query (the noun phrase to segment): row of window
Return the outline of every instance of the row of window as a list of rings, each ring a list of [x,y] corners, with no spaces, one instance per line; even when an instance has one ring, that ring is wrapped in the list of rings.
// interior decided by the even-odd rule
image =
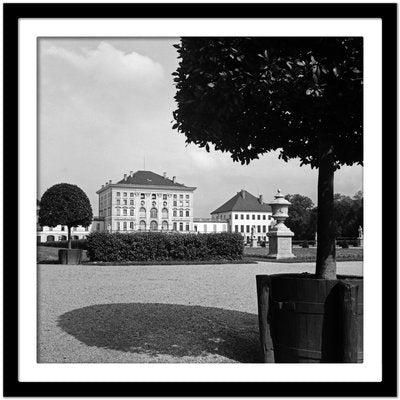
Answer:
[[[61,231],[66,231],[67,229],[67,227],[65,226],[61,226]],[[73,227],[72,226],[71,231],[77,231],[78,229],[77,227]],[[50,231],[52,231],[55,229],[52,227],[48,227],[49,232]],[[84,229],[85,231],[89,231],[89,227],[85,227]]]
[[[124,221],[122,223],[118,221],[117,224],[117,231],[127,231],[129,225],[129,230],[135,230],[135,223],[130,221],[128,226],[128,222]],[[184,226],[183,222],[178,223],[174,222],[172,226],[175,231],[179,229],[179,231],[183,231],[185,227],[186,232],[190,230],[190,226],[187,222]],[[159,230],[159,225],[157,221],[151,221],[150,224],[150,230],[155,231]],[[141,220],[143,221],[140,221],[139,226],[138,225],[139,230],[146,230],[147,226],[146,221]],[[163,221],[161,225],[161,230],[166,231],[169,229],[169,225],[167,221]]]
[[[146,193],[140,193],[140,197],[141,199],[145,199],[146,195]],[[150,195],[152,199],[156,199],[157,195],[157,194],[154,193]],[[128,192],[122,192],[122,197],[128,197]],[[116,196],[119,197],[121,197],[121,192],[116,192]],[[163,194],[163,199],[166,200],[168,196],[167,194]],[[134,197],[134,192],[131,192],[129,193],[130,197]],[[180,199],[183,199],[184,197],[183,193],[182,195],[181,193],[179,196]],[[173,198],[178,198],[178,196],[179,195],[175,194],[174,193]],[[185,195],[185,199],[189,199],[189,195]]]
[[[244,214],[240,214],[240,219],[245,219],[244,216]],[[248,214],[246,214],[246,219],[248,220],[250,219],[250,215]],[[261,215],[258,214],[257,216],[257,220],[259,220],[261,219]],[[235,214],[235,219],[239,219],[239,214]],[[252,218],[251,219],[255,220],[256,215],[254,214],[252,214]],[[266,215],[262,215],[262,219],[265,220],[266,220]],[[268,220],[271,220],[272,216],[270,215],[268,215]]]
[[[158,218],[158,211],[155,207],[150,210],[150,218]],[[139,217],[142,218],[146,218],[146,209],[142,206],[139,210]],[[169,212],[167,208],[163,208],[161,214],[162,218],[164,219],[168,219]],[[185,213],[185,217],[190,217],[190,212],[189,210],[183,211],[184,210],[179,210],[179,217],[183,217]],[[129,209],[129,215],[131,216],[135,216],[135,211],[133,208]],[[128,209],[122,209],[122,215],[127,217],[128,213]],[[116,211],[116,215],[119,216],[121,215],[121,209],[117,207]],[[178,217],[178,210],[173,210],[173,217]]]
[[[246,233],[250,233],[251,232],[250,225],[235,225],[235,232],[238,233],[239,231],[239,226],[240,228],[240,232],[243,233],[246,231]],[[263,233],[266,233],[267,229],[267,226],[263,225],[265,226],[258,225],[254,231],[253,233],[258,232],[256,233],[261,233],[261,227]],[[268,226],[268,231],[270,228],[270,226]]]
[[[203,232],[207,232],[208,231],[208,227],[207,224],[204,224],[203,227]],[[215,224],[213,224],[213,228],[212,230],[213,232],[217,232],[217,225]],[[194,229],[197,233],[198,229],[198,226],[196,225],[194,225]],[[222,227],[222,231],[226,231],[226,225],[223,225]]]

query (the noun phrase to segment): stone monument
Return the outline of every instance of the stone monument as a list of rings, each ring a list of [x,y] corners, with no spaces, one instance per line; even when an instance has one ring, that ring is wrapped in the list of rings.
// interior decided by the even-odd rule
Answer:
[[[250,243],[251,247],[257,247],[257,239],[255,235],[254,234],[255,230],[255,226],[253,225],[251,228],[251,241]]]
[[[358,231],[357,246],[359,247],[363,247],[363,230],[361,226],[359,226]]]
[[[292,238],[295,234],[283,223],[288,217],[288,209],[291,203],[285,199],[279,188],[278,193],[274,197],[276,199],[269,203],[272,209],[272,218],[277,222],[267,234],[269,241],[269,252],[267,257],[276,259],[291,258],[295,257],[292,251]]]

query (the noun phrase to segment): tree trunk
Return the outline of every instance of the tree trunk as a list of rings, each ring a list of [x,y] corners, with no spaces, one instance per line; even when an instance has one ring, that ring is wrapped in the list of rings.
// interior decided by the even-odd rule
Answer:
[[[336,259],[335,236],[334,213],[334,175],[333,150],[331,146],[321,146],[320,151],[320,157],[318,177],[318,207],[317,230],[318,241],[317,248],[316,277],[326,279],[336,279]]]
[[[71,228],[70,226],[66,227],[68,228],[68,249],[71,249],[72,248],[71,237]]]

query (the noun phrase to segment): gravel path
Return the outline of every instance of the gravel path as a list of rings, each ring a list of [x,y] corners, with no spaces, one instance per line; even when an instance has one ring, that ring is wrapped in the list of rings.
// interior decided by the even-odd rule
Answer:
[[[75,266],[47,265],[38,265],[38,362],[55,363],[86,363],[197,362],[260,362],[255,275],[288,272],[313,272],[315,263],[290,264],[259,262],[258,264],[165,266],[106,266],[84,265]],[[362,276],[362,262],[339,262],[337,273]]]

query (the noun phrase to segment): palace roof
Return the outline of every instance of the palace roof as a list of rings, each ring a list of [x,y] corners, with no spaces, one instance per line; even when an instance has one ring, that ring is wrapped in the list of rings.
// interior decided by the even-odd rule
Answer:
[[[267,204],[262,201],[262,197],[258,198],[254,196],[245,190],[242,190],[239,192],[229,200],[221,206],[211,213],[212,214],[235,211],[254,212],[271,212],[271,207]]]
[[[135,185],[162,186],[167,186],[179,188],[186,188],[185,184],[176,183],[175,179],[171,179],[165,176],[162,176],[150,171],[142,171],[140,170],[136,172],[131,174],[127,174],[121,181],[117,182],[117,184],[131,184]]]

